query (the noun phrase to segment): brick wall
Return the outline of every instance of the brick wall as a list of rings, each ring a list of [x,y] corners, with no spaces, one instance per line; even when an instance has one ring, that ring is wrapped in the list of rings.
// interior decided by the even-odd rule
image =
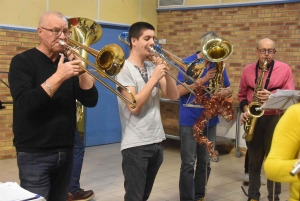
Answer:
[[[200,39],[201,35],[208,31],[214,31],[218,33],[233,44],[233,54],[225,61],[227,70],[233,90],[234,105],[237,105],[237,95],[240,77],[243,68],[248,64],[257,61],[255,52],[256,46],[256,42],[260,39],[267,37],[273,39],[276,43],[277,52],[274,59],[283,61],[287,63],[291,66],[296,89],[300,90],[300,24],[299,17],[300,3],[289,3],[287,4],[280,4],[227,8],[206,9],[173,11],[160,11],[158,14],[158,27],[157,34],[159,39],[166,39],[167,43],[163,47],[177,56],[182,58],[193,53],[200,48]],[[178,107],[172,103],[167,107],[163,106],[161,112],[163,116],[168,113],[178,114]],[[175,119],[164,120],[164,127],[173,127],[175,122],[179,122]],[[169,118],[178,118],[175,115]],[[175,69],[172,73],[177,74]]]
[[[16,31],[4,29],[0,29],[0,79],[8,85],[8,74],[5,72],[8,72],[11,59],[13,56],[30,48],[36,46],[38,43],[37,35],[36,33],[21,31]],[[2,104],[6,107],[0,111],[0,160],[2,159],[11,158],[15,157],[15,149],[12,142],[13,138],[12,125],[12,110],[13,106],[10,104]],[[8,87],[4,83],[0,82],[0,100],[3,102],[12,102],[12,98]]]
[[[229,75],[234,93],[235,102],[241,73],[244,66],[256,60],[255,52],[254,52],[257,40],[266,37],[273,39],[277,44],[277,51],[275,58],[289,64],[292,67],[295,84],[298,90],[300,89],[300,65],[298,61],[300,58],[300,26],[299,17],[300,3],[291,3],[287,4],[281,4],[228,8],[206,9],[179,11],[158,12],[158,37],[167,39],[167,44],[162,47],[182,58],[192,53],[201,46],[199,39],[202,34],[208,31],[216,31],[233,44],[233,54],[226,61],[226,69]],[[4,29],[0,29],[0,72],[8,72],[10,61],[14,55],[37,45],[38,41],[36,33],[21,31],[15,31]],[[12,130],[12,105],[6,105],[5,109],[0,110],[0,159],[10,158],[15,157],[15,150],[12,144],[13,135]],[[173,132],[175,135],[178,128],[178,104],[162,102],[161,107],[162,120],[167,132]],[[12,100],[8,89],[4,84],[0,82],[0,100],[3,102],[8,102]],[[7,74],[0,73],[0,79],[7,83]],[[177,74],[174,69],[173,73]]]

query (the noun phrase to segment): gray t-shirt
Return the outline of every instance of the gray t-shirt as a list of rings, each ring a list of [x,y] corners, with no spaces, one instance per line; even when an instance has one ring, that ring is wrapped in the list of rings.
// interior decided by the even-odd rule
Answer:
[[[149,98],[146,103],[141,110],[137,115],[131,114],[126,105],[124,101],[118,97],[118,102],[120,118],[122,126],[122,135],[121,150],[132,147],[156,143],[158,143],[165,139],[165,135],[162,124],[160,112],[159,85],[157,84],[153,89],[151,94]],[[133,64],[127,59],[121,71],[116,77],[117,81],[124,86],[132,86],[136,88],[136,93],[140,92],[146,84],[140,73]],[[145,62],[144,66],[148,72],[148,77],[150,78],[152,74],[155,67],[151,62]]]

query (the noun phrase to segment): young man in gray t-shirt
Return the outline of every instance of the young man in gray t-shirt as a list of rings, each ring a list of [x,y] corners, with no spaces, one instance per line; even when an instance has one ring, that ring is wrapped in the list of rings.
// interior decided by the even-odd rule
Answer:
[[[165,139],[165,135],[161,120],[160,111],[159,88],[170,100],[177,100],[179,97],[175,80],[166,73],[169,69],[162,61],[161,59],[151,56],[149,47],[154,47],[155,29],[151,24],[144,22],[136,22],[129,29],[130,54],[123,67],[120,73],[116,76],[116,80],[131,91],[136,100],[136,107],[132,108],[118,97],[118,103],[120,116],[122,127],[122,137],[121,150],[123,159],[122,163],[122,167],[125,180],[124,185],[126,193],[124,197],[126,201],[143,201],[149,198],[156,175],[163,160],[163,149],[159,142]],[[123,89],[119,89],[122,94],[129,99],[131,99],[130,94]],[[150,57],[153,62],[145,61]]]

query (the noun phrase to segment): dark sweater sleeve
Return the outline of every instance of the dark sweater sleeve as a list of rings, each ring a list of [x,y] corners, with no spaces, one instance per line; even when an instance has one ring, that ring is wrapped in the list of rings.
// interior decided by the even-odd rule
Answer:
[[[95,107],[98,101],[98,92],[97,88],[93,85],[92,89],[84,90],[79,87],[78,86],[77,93],[77,100],[79,100],[84,106],[89,107]]]
[[[14,107],[20,112],[27,116],[27,115],[31,115],[35,113],[40,111],[50,100],[50,98],[41,86],[35,86],[36,78],[36,73],[34,69],[34,65],[33,64],[28,57],[23,56],[21,53],[12,58],[9,71],[8,80],[9,81],[11,94],[13,98]]]
[[[248,100],[247,99],[243,99],[240,103],[240,109],[243,114],[244,112],[243,110],[244,106],[248,105]]]

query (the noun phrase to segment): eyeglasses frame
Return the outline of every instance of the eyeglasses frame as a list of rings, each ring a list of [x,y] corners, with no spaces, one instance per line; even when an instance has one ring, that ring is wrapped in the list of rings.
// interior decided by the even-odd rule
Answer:
[[[55,36],[60,36],[63,32],[64,34],[68,39],[71,35],[72,33],[73,32],[67,29],[68,32],[66,32],[66,33],[62,30],[61,28],[59,32],[57,32],[53,29],[49,29],[41,26],[39,27],[41,28],[48,31],[53,32],[51,33]],[[69,34],[68,36],[67,33]]]

